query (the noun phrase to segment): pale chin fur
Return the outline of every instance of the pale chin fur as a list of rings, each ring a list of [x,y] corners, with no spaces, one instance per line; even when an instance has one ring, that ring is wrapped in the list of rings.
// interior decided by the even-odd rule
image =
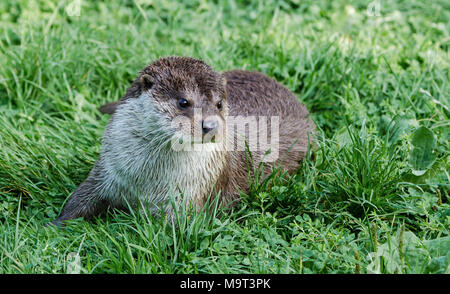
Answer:
[[[105,132],[102,143],[102,149],[98,164],[103,171],[103,176],[98,192],[101,198],[106,199],[117,205],[126,205],[126,202],[135,207],[141,203],[147,204],[151,211],[157,213],[164,206],[167,213],[171,213],[170,205],[167,205],[172,196],[180,201],[183,194],[183,203],[192,204],[199,207],[212,190],[225,163],[225,153],[219,144],[202,144],[207,148],[194,149],[187,151],[176,151],[171,146],[171,141],[177,133],[171,126],[170,122],[155,106],[150,92],[145,92],[137,98],[131,98],[119,106]]]

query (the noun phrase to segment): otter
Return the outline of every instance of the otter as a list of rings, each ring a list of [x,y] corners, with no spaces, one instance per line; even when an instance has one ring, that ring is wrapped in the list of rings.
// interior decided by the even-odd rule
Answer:
[[[249,174],[253,176],[257,166],[262,166],[265,175],[277,166],[289,173],[295,172],[314,139],[315,126],[307,110],[287,88],[262,73],[242,70],[233,70],[221,73],[215,71],[203,61],[188,57],[171,57],[156,60],[141,71],[121,100],[100,107],[100,112],[112,115],[103,136],[101,152],[87,178],[70,196],[57,219],[51,224],[64,225],[64,221],[82,217],[88,220],[110,209],[124,209],[143,205],[153,213],[164,212],[169,215],[173,214],[173,208],[168,202],[172,196],[178,202],[201,210],[210,199],[216,197],[221,206],[233,205],[239,201],[240,193],[249,191]],[[261,143],[264,136],[270,144]],[[274,157],[268,160],[273,151]]]

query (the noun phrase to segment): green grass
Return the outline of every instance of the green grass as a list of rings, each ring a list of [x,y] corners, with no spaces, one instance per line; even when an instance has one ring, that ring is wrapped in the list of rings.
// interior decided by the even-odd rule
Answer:
[[[366,10],[371,1],[264,1],[195,1],[168,3],[164,1],[83,1],[79,16],[69,16],[64,9],[69,2],[20,0],[0,2],[0,273],[64,273],[73,270],[74,261],[80,260],[80,272],[91,273],[406,273],[450,273],[449,132],[449,43],[450,7],[448,1],[380,1],[380,16],[368,16]],[[42,226],[57,216],[66,198],[84,180],[99,155],[101,137],[109,117],[99,117],[98,105],[120,99],[139,70],[154,59],[169,55],[191,56],[202,59],[219,71],[236,68],[262,71],[287,86],[310,110],[319,129],[319,139],[315,161],[302,162],[297,174],[286,179],[275,173],[268,179],[253,179],[251,190],[233,212],[216,214],[181,212],[175,227],[162,220],[133,214],[112,214],[92,222],[76,220],[63,229]]]

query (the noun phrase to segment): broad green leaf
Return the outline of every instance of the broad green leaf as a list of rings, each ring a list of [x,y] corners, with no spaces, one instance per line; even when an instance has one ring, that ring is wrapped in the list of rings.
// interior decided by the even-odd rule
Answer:
[[[379,245],[376,252],[369,253],[368,257],[370,262],[367,268],[368,273],[406,273],[410,274],[415,273],[446,273],[450,265],[450,256],[449,252],[450,246],[450,238],[446,237],[429,240],[420,240],[413,232],[405,231],[402,237],[399,230],[398,232],[389,237],[387,242]],[[401,249],[399,248],[403,244]]]
[[[415,131],[413,135],[412,142],[413,148],[410,153],[410,164],[412,168],[412,173],[417,176],[423,175],[433,164],[436,158],[435,154],[433,153],[436,143],[436,139],[434,134],[431,130],[427,128],[422,126]]]

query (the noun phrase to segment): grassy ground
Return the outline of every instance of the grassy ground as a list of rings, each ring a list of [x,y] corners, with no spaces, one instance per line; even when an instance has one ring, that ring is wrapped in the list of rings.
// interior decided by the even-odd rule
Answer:
[[[448,1],[268,1],[229,1],[217,3],[200,0],[177,4],[164,1],[83,1],[78,16],[70,2],[19,0],[0,2],[0,273],[59,273],[80,271],[87,273],[313,273],[450,273],[449,134],[449,33],[450,7]],[[219,71],[236,68],[262,71],[287,86],[311,111],[320,131],[316,162],[303,162],[297,175],[284,181],[276,176],[266,181],[254,181],[251,191],[231,214],[215,215],[180,213],[176,229],[161,220],[125,214],[113,215],[91,222],[76,220],[64,229],[44,228],[43,224],[55,218],[69,194],[84,180],[99,154],[101,136],[109,117],[98,118],[97,106],[119,99],[139,70],[152,60],[166,55],[184,55],[203,59]]]

